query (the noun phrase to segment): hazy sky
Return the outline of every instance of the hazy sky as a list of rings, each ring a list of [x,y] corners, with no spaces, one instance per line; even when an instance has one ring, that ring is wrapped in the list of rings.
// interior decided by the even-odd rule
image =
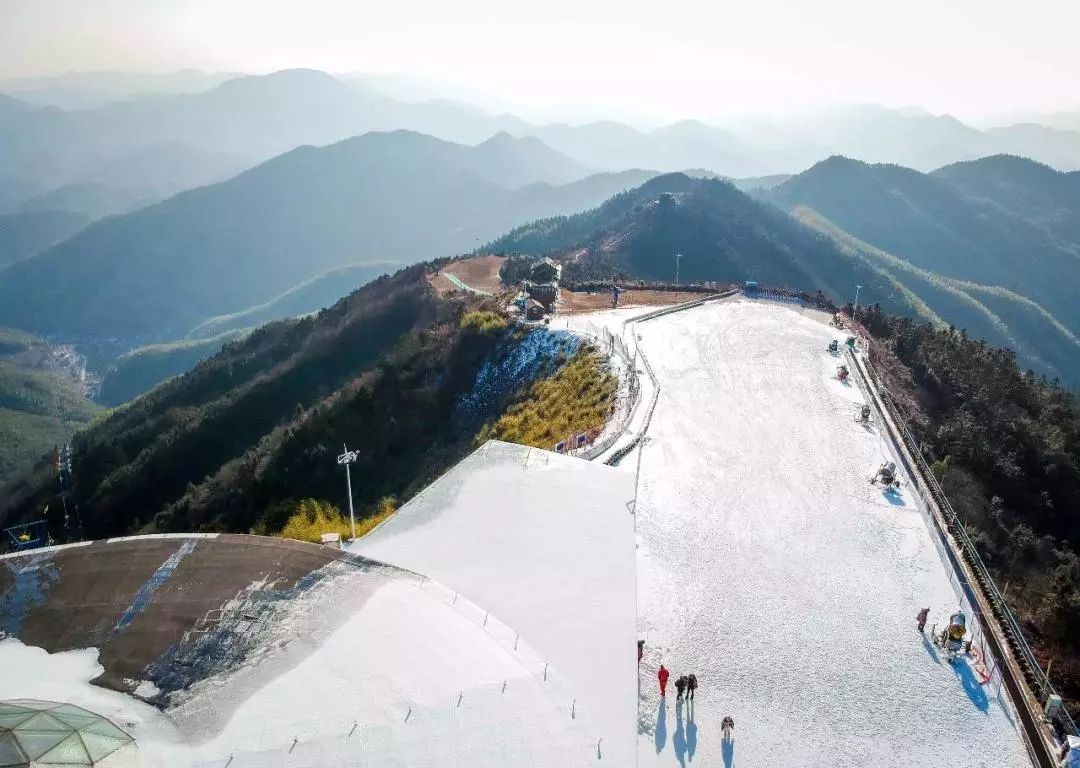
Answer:
[[[71,70],[165,70],[191,68],[264,72],[301,65],[335,72],[412,73],[492,97],[488,101],[534,113],[584,114],[663,119],[722,116],[729,113],[787,111],[810,105],[871,102],[894,106],[916,105],[969,118],[1016,111],[1080,107],[1080,0],[908,0],[888,3],[871,0],[541,0],[357,0],[0,0],[0,78],[55,74]]]

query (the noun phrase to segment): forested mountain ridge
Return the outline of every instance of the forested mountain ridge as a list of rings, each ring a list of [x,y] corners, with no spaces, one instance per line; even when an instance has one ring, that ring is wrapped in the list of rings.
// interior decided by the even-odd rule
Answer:
[[[1061,376],[1074,387],[1080,382],[1080,282],[1075,278],[1080,271],[1080,174],[1062,173],[1022,158],[998,156],[948,166],[928,175],[896,166],[867,164],[839,157],[830,158],[772,190],[768,197],[792,211],[799,219],[833,236],[860,258],[869,261],[880,275],[875,284],[888,293],[916,295],[944,322],[967,328],[974,335],[1015,349],[1024,365]],[[921,309],[915,314],[930,319]]]
[[[771,191],[758,190],[753,200],[724,181],[693,179],[677,174],[661,176],[586,213],[537,221],[517,228],[484,248],[492,252],[550,254],[563,260],[565,280],[609,280],[617,276],[674,282],[676,254],[680,254],[681,282],[757,280],[762,283],[824,293],[841,304],[854,298],[855,285],[861,285],[861,301],[880,304],[890,312],[968,329],[972,336],[1015,349],[1021,364],[1074,383],[1080,382],[1080,336],[1064,318],[1076,319],[1076,306],[1066,299],[1079,290],[1070,242],[1058,239],[1049,224],[1005,214],[1005,222],[982,222],[989,212],[963,197],[944,181],[896,166],[875,167],[837,157]],[[1068,231],[1068,183],[1053,199],[1062,201],[1060,209],[1012,184],[1004,186],[1010,196],[1020,196],[1060,231]],[[1041,286],[1041,294],[1059,301],[1041,304],[1019,288],[1038,285],[1037,261],[1055,265],[1057,285]],[[1017,241],[1026,231],[1043,250],[1022,259],[1002,248],[1002,241]],[[889,235],[920,246],[916,257],[906,258],[879,245]],[[852,224],[875,224],[882,236],[874,240],[854,236]],[[771,199],[787,204],[810,194],[820,207],[794,204],[787,213],[769,203]],[[850,230],[822,214],[821,209],[847,214]],[[954,232],[960,220],[968,222],[978,237]],[[992,265],[985,264],[983,245],[1001,254]],[[999,283],[969,277],[972,273],[999,277]],[[832,181],[834,166],[847,183]],[[968,169],[942,169],[956,175]],[[884,186],[878,174],[895,182]],[[1073,174],[1056,174],[1068,182]]]
[[[616,276],[673,282],[678,253],[680,282],[756,280],[771,285],[823,291],[840,298],[851,279],[871,276],[868,268],[841,252],[832,240],[804,226],[779,209],[744,194],[729,182],[715,179],[695,179],[682,174],[667,174],[613,198],[599,208],[582,214],[539,221],[517,228],[483,249],[508,253],[546,253],[559,256],[564,262],[564,279],[571,281],[609,280]]]
[[[535,160],[534,145],[516,140],[500,141],[494,156],[491,146],[467,147],[408,132],[366,135],[321,148],[303,147],[278,157],[225,182],[185,192],[156,205],[94,223],[78,235],[0,272],[0,323],[66,339],[121,338],[131,346],[182,337],[206,319],[256,306],[327,270],[364,261],[407,263],[463,252],[521,220],[567,211],[564,205],[593,205],[641,178],[633,175],[607,175],[582,180],[566,188],[530,185],[512,191],[488,179],[513,169],[506,155],[521,146],[520,161],[527,165]]]
[[[792,178],[774,190],[774,200],[790,208],[804,204],[854,236],[943,276],[1011,288],[1042,304],[1075,331],[1080,331],[1080,285],[1072,278],[1080,264],[1080,241],[1069,241],[1080,207],[1063,208],[1074,185],[1073,177],[1022,159],[994,157],[947,167],[929,175],[897,166],[871,165],[835,156]]]
[[[140,530],[277,530],[301,498],[312,496],[338,500],[343,492],[340,470],[334,459],[344,442],[361,455],[353,471],[356,500],[362,517],[384,496],[412,494],[472,448],[474,436],[524,385],[564,363],[577,344],[544,330],[515,330],[496,312],[471,312],[481,301],[467,297],[439,297],[428,283],[425,267],[412,267],[364,286],[317,315],[271,323],[230,344],[190,372],[165,383],[78,434],[73,442],[73,493],[85,530],[79,534],[95,538]],[[0,512],[0,521],[38,515],[55,493],[55,472],[46,458],[12,487]],[[57,530],[59,538],[76,533]]]

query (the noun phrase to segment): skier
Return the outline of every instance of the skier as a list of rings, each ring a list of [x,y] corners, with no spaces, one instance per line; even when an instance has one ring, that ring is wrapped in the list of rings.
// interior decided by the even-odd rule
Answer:
[[[924,632],[925,625],[928,619],[929,607],[920,610],[917,616],[917,628],[920,633]]]
[[[731,739],[734,727],[734,719],[730,716],[725,716],[722,721],[721,726],[723,734],[723,737],[726,741]]]
[[[687,697],[692,701],[694,697],[698,683],[696,675],[692,673],[688,676],[687,683]]]
[[[676,679],[675,685],[677,692],[677,701],[682,700],[684,692],[687,688],[688,684],[688,677],[684,675]],[[686,696],[689,696],[688,692]]]
[[[669,677],[669,672],[663,664],[661,664],[658,673],[658,677],[661,695],[662,698],[666,696],[666,687]]]

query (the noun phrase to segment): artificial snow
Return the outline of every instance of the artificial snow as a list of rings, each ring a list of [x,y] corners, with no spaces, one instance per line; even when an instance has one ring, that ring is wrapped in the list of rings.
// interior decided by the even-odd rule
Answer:
[[[353,552],[425,574],[483,606],[533,647],[550,666],[548,676],[565,681],[565,706],[576,700],[575,723],[590,754],[596,759],[598,740],[603,739],[603,760],[612,765],[633,765],[635,708],[635,575],[633,519],[628,505],[633,495],[633,475],[603,465],[522,446],[490,441],[400,509],[394,517],[350,547]]]
[[[583,748],[570,705],[556,681],[545,682],[541,658],[523,641],[516,650],[506,627],[485,617],[484,610],[433,582],[395,569],[357,570],[350,579],[330,580],[320,610],[344,612],[348,618],[325,638],[319,636],[322,617],[318,612],[285,615],[282,654],[300,648],[294,664],[261,663],[239,673],[214,677],[194,685],[181,706],[162,712],[135,698],[89,684],[101,671],[96,648],[50,654],[12,639],[0,641],[3,698],[36,698],[74,703],[108,717],[136,738],[138,765],[148,768],[287,768],[358,765],[399,767],[463,765],[490,768],[515,764],[558,768],[587,765],[595,756]]]
[[[661,392],[643,452],[637,509],[639,632],[646,642],[640,677],[638,765],[727,766],[976,766],[1010,768],[1030,765],[1010,703],[995,681],[982,687],[966,660],[952,666],[915,627],[915,614],[926,605],[939,628],[959,603],[948,572],[936,551],[918,498],[905,479],[900,492],[888,494],[868,481],[882,461],[894,459],[880,433],[853,421],[863,397],[853,379],[845,386],[834,377],[840,361],[825,350],[836,331],[794,309],[769,304],[740,301],[710,304],[631,326],[659,379]],[[701,681],[692,710],[675,702],[674,680],[694,672]],[[662,661],[671,671],[667,700],[660,699],[655,672]],[[736,722],[733,741],[723,742],[719,722],[727,714]]]

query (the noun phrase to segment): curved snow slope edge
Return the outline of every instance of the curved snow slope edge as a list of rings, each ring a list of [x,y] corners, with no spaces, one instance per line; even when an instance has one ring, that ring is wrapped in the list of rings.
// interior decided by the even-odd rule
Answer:
[[[517,630],[563,678],[569,693],[568,706],[576,699],[575,723],[590,758],[621,766],[634,764],[635,630],[634,522],[627,503],[633,499],[633,472],[519,445],[490,440],[401,508],[395,516],[354,544],[351,551],[428,575],[489,609]]]
[[[131,537],[21,554],[0,559],[0,626],[10,637],[0,641],[6,693],[76,702],[122,723],[137,739],[140,766],[162,767],[229,764],[234,768],[294,765],[501,765],[580,766],[587,761],[557,674],[544,679],[544,660],[511,630],[470,601],[417,574],[335,550],[292,541],[238,535]]]

